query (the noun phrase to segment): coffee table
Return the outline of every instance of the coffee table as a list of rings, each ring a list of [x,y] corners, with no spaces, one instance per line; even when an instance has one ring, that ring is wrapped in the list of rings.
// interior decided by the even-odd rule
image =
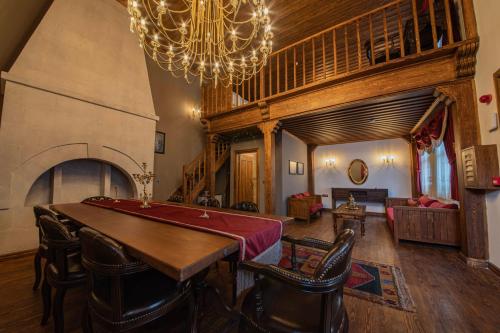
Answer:
[[[338,207],[332,211],[333,225],[335,235],[337,235],[337,218],[344,218],[348,217],[360,221],[361,227],[361,236],[365,235],[366,205],[358,205],[356,210],[347,208],[347,204],[343,204]]]

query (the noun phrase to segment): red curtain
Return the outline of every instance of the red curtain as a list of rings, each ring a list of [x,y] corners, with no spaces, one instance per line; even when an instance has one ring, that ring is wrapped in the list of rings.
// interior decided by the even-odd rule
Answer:
[[[445,135],[443,141],[446,153],[450,166],[451,196],[453,200],[459,200],[458,182],[457,167],[456,157],[454,145],[455,143],[454,135],[453,122],[451,112],[449,112],[447,122],[447,127]]]
[[[416,142],[417,150],[421,151],[432,148],[433,141],[440,139],[443,129],[444,122],[444,118],[446,113],[443,106],[439,106],[440,109],[436,110],[433,117],[428,121],[426,125],[421,128],[414,136],[415,142]]]

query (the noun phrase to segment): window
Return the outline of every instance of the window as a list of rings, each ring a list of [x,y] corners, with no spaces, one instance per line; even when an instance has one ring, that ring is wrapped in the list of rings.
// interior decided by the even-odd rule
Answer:
[[[446,199],[451,199],[451,185],[450,172],[451,172],[445,148],[442,142],[433,152],[429,153],[425,152],[420,156],[421,168],[421,187],[422,193],[434,197]]]

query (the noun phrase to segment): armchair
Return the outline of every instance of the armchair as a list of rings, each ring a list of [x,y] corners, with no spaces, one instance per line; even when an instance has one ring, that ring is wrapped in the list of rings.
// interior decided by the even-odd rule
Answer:
[[[321,215],[323,207],[321,195],[312,195],[307,192],[299,194],[295,194],[288,198],[288,216],[298,219],[306,220],[309,224],[311,221],[311,216],[317,214]]]
[[[249,261],[240,263],[238,268],[255,273],[255,285],[244,298],[242,305],[242,320],[240,326],[242,332],[260,331],[283,332],[348,332],[348,319],[343,300],[343,287],[351,272],[351,255],[354,242],[354,232],[348,229],[339,234],[334,243],[311,239],[296,240],[288,237],[283,239],[292,243],[292,249],[298,244],[322,249],[329,251],[320,262],[312,276],[306,276],[292,270],[283,269],[273,265],[265,265]],[[296,252],[292,251],[292,262],[297,262],[293,257]]]

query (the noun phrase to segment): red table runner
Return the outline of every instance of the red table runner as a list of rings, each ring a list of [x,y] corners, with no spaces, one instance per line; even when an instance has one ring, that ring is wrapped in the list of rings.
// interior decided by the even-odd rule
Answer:
[[[113,200],[85,200],[83,203],[113,210],[150,219],[151,220],[172,224],[203,231],[210,232],[238,240],[240,244],[240,260],[251,260],[266,250],[280,240],[282,233],[282,220],[256,216],[249,216],[231,212],[221,212],[210,210],[206,210],[210,218],[206,219],[199,217],[204,213],[204,208],[198,208],[175,205],[164,203],[151,202],[151,208],[144,209],[140,207],[141,202],[134,200],[120,200],[118,203]]]

